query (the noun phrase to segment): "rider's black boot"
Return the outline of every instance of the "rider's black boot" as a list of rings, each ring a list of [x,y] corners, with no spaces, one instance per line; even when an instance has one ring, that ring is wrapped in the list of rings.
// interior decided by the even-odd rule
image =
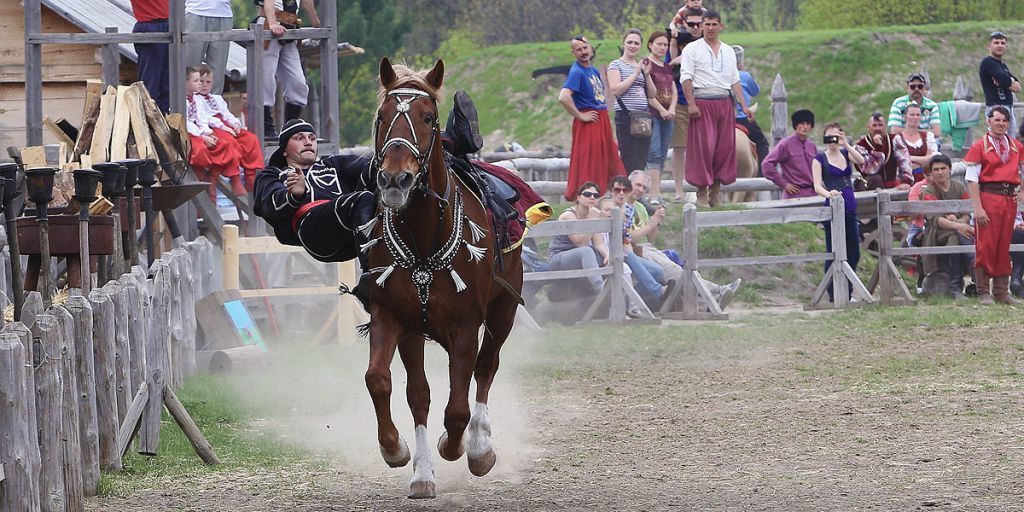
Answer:
[[[447,148],[451,154],[461,156],[479,152],[483,146],[483,140],[480,132],[477,109],[468,94],[463,90],[457,90],[454,96],[454,104],[446,124],[445,130],[451,143],[451,147]]]

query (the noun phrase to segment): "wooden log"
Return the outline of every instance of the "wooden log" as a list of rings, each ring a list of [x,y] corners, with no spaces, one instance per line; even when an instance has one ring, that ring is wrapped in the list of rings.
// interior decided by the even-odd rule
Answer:
[[[31,291],[26,294],[25,301],[23,308],[21,321],[30,328],[33,324],[37,316],[43,313],[44,309],[43,304],[43,296],[37,291]]]
[[[91,144],[100,113],[101,107],[101,99],[103,92],[103,86],[101,81],[97,80],[88,80],[86,87],[86,98],[83,110],[81,129],[79,131],[71,161],[81,161],[82,154],[87,154],[91,148]]]
[[[165,116],[165,118],[173,136],[172,141],[175,145],[178,152],[182,155],[188,155],[190,150],[190,141],[187,129],[185,117],[179,113],[173,113]]]
[[[181,294],[180,290],[181,276],[179,261],[172,251],[161,256],[161,260],[166,263],[170,271],[170,279],[169,284],[171,288],[169,320],[170,336],[170,372],[168,376],[168,385],[170,389],[178,389],[182,386],[184,378],[183,369],[184,363],[182,359],[182,347],[184,335],[184,330],[181,317]]]
[[[118,412],[117,421],[119,425],[123,422],[133,396],[130,374],[130,348],[128,328],[128,311],[129,303],[126,289],[117,281],[110,281],[103,288],[112,302],[112,313],[114,322],[115,370]]]
[[[4,478],[0,485],[0,511],[32,511],[41,509],[39,478],[41,467],[37,433],[33,431],[31,418],[35,416],[34,408],[30,408],[30,396],[33,392],[32,366],[25,348],[22,336],[17,332],[5,331],[0,334],[0,433],[0,459],[4,466]]]
[[[79,431],[80,422],[78,402],[79,393],[76,370],[76,348],[74,320],[69,311],[62,306],[50,308],[49,313],[57,319],[57,329],[61,351],[62,411],[62,429],[64,433],[61,443],[63,457],[62,468],[66,500],[65,511],[84,512],[83,472],[81,439]]]
[[[169,370],[170,362],[169,345],[170,297],[172,287],[169,282],[171,272],[164,261],[156,260],[151,268],[152,280],[151,310],[148,316],[149,329],[147,334],[146,359],[147,382],[150,394],[143,416],[139,437],[139,454],[153,456],[158,452],[163,396],[166,390],[166,374]]]
[[[145,379],[145,315],[143,299],[136,278],[131,274],[124,274],[119,280],[120,284],[125,287],[127,293],[128,331],[129,355],[131,394],[134,396]]]
[[[56,318],[52,315],[42,314],[37,316],[31,328],[35,352],[34,368],[37,430],[42,468],[40,483],[42,510],[46,511],[61,512],[65,509],[67,501],[65,489],[63,469],[63,439],[65,435],[62,409],[63,401],[63,389],[61,377],[61,345],[59,329]]]
[[[140,426],[142,413],[148,401],[149,397],[148,384],[143,381],[130,406],[124,422],[122,423],[118,433],[118,452],[122,458],[127,455],[132,439],[137,435]]]
[[[125,108],[129,111],[131,130],[135,140],[139,158],[157,158],[154,148],[149,128],[146,119],[144,110],[141,106],[137,87],[133,84],[125,93]]]
[[[841,270],[843,262],[847,261],[845,210],[843,204],[843,197],[832,198],[830,205],[832,209],[831,237],[833,252],[835,256],[830,270],[833,274],[833,304],[836,309],[844,309],[849,301],[849,283]]]
[[[110,161],[109,156],[109,152],[110,138],[112,133],[116,102],[116,89],[110,87],[100,100],[100,112],[95,127],[90,145],[89,154],[93,164],[97,163]]]
[[[25,168],[43,167],[47,167],[47,160],[44,146],[30,146],[28,147],[21,148],[20,153],[22,162]]]
[[[97,495],[100,475],[99,460],[99,441],[93,349],[93,309],[87,298],[79,295],[71,295],[63,305],[73,317],[76,346],[75,359],[76,378],[78,385],[78,393],[77,400],[79,416],[79,432],[81,451],[83,487],[83,493],[87,496]]]
[[[183,405],[172,390],[168,389],[164,397],[164,402],[169,412],[189,440],[196,452],[204,462],[209,465],[216,465],[220,463],[218,458],[198,427],[189,415]]]
[[[127,147],[131,124],[131,115],[127,105],[126,93],[129,88],[128,86],[117,86],[115,99],[115,108],[112,126],[112,133],[110,143],[110,161],[117,161],[124,160],[127,156]]]
[[[209,352],[204,359],[209,358],[208,365],[203,369],[212,373],[221,373],[242,372],[265,368],[269,363],[266,357],[266,351],[257,345],[245,345],[236,347]]]
[[[97,402],[97,415],[99,431],[100,466],[103,471],[121,471],[122,464],[117,452],[116,438],[119,427],[116,354],[115,325],[113,302],[104,290],[93,290],[88,297],[93,309],[93,335],[95,375]]]

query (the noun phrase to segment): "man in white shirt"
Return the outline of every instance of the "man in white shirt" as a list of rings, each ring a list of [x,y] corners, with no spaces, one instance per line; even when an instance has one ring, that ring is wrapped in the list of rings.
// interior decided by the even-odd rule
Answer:
[[[680,77],[690,116],[686,158],[686,181],[697,187],[698,206],[718,205],[720,185],[736,182],[735,144],[735,119],[734,98],[747,118],[754,119],[745,101],[738,71],[735,53],[730,46],[720,41],[719,34],[724,27],[717,11],[709,10],[703,16],[703,39],[695,41],[684,48],[681,57],[681,70]]]
[[[230,31],[233,27],[233,16],[230,0],[185,0],[185,32],[201,32]],[[221,42],[194,42],[185,44],[185,65],[189,67],[196,67],[205,62],[213,71],[213,85],[212,94],[222,95],[229,49],[231,43],[227,41]]]

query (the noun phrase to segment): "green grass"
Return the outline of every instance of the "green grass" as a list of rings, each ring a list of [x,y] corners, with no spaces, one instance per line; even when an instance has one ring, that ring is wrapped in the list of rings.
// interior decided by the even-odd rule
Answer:
[[[187,439],[170,416],[164,410],[158,456],[146,457],[131,451],[124,461],[124,471],[117,473],[103,473],[100,483],[100,495],[124,495],[134,489],[148,486],[154,481],[200,476],[216,472],[252,471],[282,467],[309,459],[303,450],[280,442],[271,436],[249,430],[249,422],[262,413],[240,400],[233,388],[225,379],[207,375],[198,375],[188,379],[186,385],[176,393],[211,445],[222,464],[208,467],[198,457]]]
[[[986,54],[986,35],[996,27],[1011,35],[1007,62],[1012,70],[1024,67],[1024,22],[1008,21],[999,23],[985,22],[838,30],[748,33],[723,32],[723,41],[744,46],[749,69],[761,85],[762,93],[755,101],[761,103],[759,122],[766,130],[770,125],[770,92],[776,73],[783,77],[788,92],[790,112],[807,107],[816,112],[819,128],[829,121],[840,121],[853,133],[861,132],[867,115],[876,110],[886,111],[894,97],[903,94],[906,75],[925,67],[933,80],[933,98],[939,101],[950,99],[957,76],[963,76],[974,89],[976,100],[981,93],[977,78],[977,64]],[[571,54],[565,42],[519,44],[482,48],[448,62],[448,88],[465,88],[472,94],[480,110],[482,131],[493,140],[515,140],[532,149],[551,143],[567,145],[570,139],[570,119],[555,98],[564,78],[550,75],[531,81],[530,72],[543,67],[572,64]],[[599,64],[605,65],[617,57],[618,40],[596,40]],[[493,136],[497,130],[503,130],[500,138]]]

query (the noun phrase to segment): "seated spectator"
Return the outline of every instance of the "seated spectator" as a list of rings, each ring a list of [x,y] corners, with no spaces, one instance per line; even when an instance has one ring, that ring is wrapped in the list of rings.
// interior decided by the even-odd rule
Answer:
[[[614,205],[624,210],[623,242],[625,251],[625,263],[631,270],[636,281],[636,287],[638,292],[652,310],[657,309],[663,292],[664,275],[661,267],[657,264],[641,257],[642,248],[633,247],[630,229],[634,222],[635,208],[626,201],[632,191],[632,184],[625,176],[615,176],[610,181],[608,187]]]
[[[908,128],[924,132],[929,132],[936,137],[941,136],[941,121],[938,105],[925,94],[928,87],[926,78],[923,74],[914,72],[907,79],[907,95],[898,97],[892,102],[889,113],[888,122],[889,132],[894,135],[899,133]],[[904,117],[904,113],[910,103],[915,103],[921,107],[921,116],[914,125],[906,125]]]
[[[649,209],[646,201],[651,181],[650,175],[644,171],[639,170],[631,173],[629,177],[633,191],[627,198],[627,203],[634,208],[635,212],[630,233],[634,248],[638,248],[642,257],[657,264],[661,267],[665,280],[679,280],[682,276],[682,268],[652,244],[657,237],[659,226],[664,220],[666,211],[665,206],[659,203]]]
[[[902,151],[896,151],[893,142],[894,135],[887,132],[885,119],[881,112],[876,112],[871,115],[867,125],[868,133],[856,142],[857,149],[863,149],[862,154],[865,158],[865,164],[859,167],[865,183],[861,190],[873,190],[883,188],[906,190],[914,183],[911,164]]]
[[[237,195],[244,195],[246,191],[252,192],[256,173],[264,167],[262,146],[256,136],[244,128],[242,123],[229,109],[227,103],[221,95],[211,93],[214,82],[212,68],[203,64],[197,67],[200,73],[201,86],[197,99],[202,98],[209,114],[207,123],[217,137],[235,144],[239,157],[239,163],[244,173],[244,189],[236,184],[238,180],[237,175],[233,177],[226,173],[232,184],[232,191]]]
[[[197,97],[202,86],[199,69],[188,67],[186,71],[186,127],[191,143],[189,158],[189,164],[195,171],[198,177],[210,181],[209,193],[211,200],[216,201],[215,181],[220,175],[235,176],[238,190],[244,191],[238,178],[239,166],[238,145],[228,138],[218,137],[207,121],[211,115],[205,102]]]
[[[599,233],[578,233],[580,234],[560,235],[552,237],[549,245],[548,270],[570,270],[598,268],[608,263],[608,251]],[[595,217],[597,211],[595,207],[600,193],[595,182],[585,182],[578,187],[575,204],[559,216],[558,221],[575,220],[582,220]],[[590,285],[590,291],[596,295],[603,287],[603,276],[594,275],[586,278]]]
[[[746,128],[749,140],[755,144],[759,166],[768,154],[770,145],[763,131],[754,119],[749,118],[737,104],[736,109],[736,123]],[[758,96],[760,92],[760,88],[753,76],[745,67],[745,51],[743,47],[738,45],[733,47],[736,55],[737,65],[742,89],[748,106],[753,106],[753,97]]]
[[[970,221],[970,214],[947,214],[938,213],[928,215],[923,237],[923,247],[973,245],[974,229]],[[936,276],[941,279],[948,280],[948,288],[956,299],[963,299],[965,269],[973,268],[973,258],[966,254],[951,254],[949,255],[924,255],[925,290],[945,290],[947,282],[937,283],[935,287],[928,283]],[[940,154],[933,157],[929,162],[930,174],[927,186],[921,191],[921,199],[925,201],[970,199],[964,183],[950,179],[952,163],[948,157]]]
[[[811,170],[812,162],[817,154],[817,146],[808,138],[814,126],[814,114],[809,110],[802,110],[795,111],[791,118],[794,134],[781,140],[767,155],[761,165],[762,175],[782,189],[784,199],[803,197],[814,197],[815,193]]]
[[[901,156],[905,153],[910,161],[915,182],[923,180],[923,169],[929,162],[932,156],[938,152],[937,142],[934,134],[929,131],[915,130],[911,127],[918,126],[922,111],[920,105],[913,103],[908,104],[904,113],[904,129],[893,137],[893,142]]]

